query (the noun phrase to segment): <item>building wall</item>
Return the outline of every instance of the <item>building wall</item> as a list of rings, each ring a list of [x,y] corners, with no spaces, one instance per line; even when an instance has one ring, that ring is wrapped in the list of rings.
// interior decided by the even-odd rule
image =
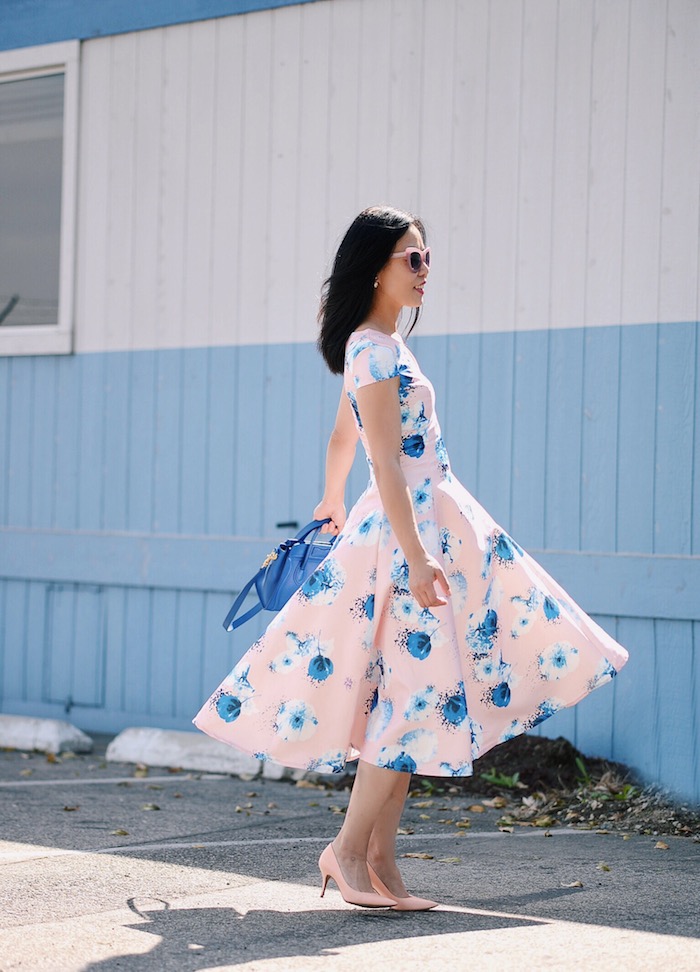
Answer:
[[[434,383],[452,464],[468,489],[632,654],[617,682],[544,725],[543,732],[565,734],[585,751],[624,760],[688,797],[700,800],[700,664],[696,647],[700,631],[699,215],[700,121],[696,104],[700,11],[692,0],[557,3],[544,0],[320,0],[312,3],[88,40],[82,46],[75,355],[0,359],[0,648],[3,710],[69,715],[85,728],[115,730],[130,724],[186,726],[199,704],[261,629],[255,622],[230,637],[219,627],[230,599],[289,521],[306,522],[322,490],[323,455],[340,388],[313,349],[318,291],[336,244],[357,210],[387,200],[425,216],[435,258],[423,320],[412,345]],[[359,457],[347,491],[350,500],[362,490],[367,473]]]

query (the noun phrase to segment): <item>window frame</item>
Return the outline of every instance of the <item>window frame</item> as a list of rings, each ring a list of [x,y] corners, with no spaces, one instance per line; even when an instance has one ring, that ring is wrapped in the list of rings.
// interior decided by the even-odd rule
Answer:
[[[56,354],[70,354],[73,350],[76,245],[76,218],[77,202],[80,42],[76,40],[0,52],[0,82],[21,80],[61,72],[64,76],[64,86],[59,265],[58,319],[56,325],[0,325],[0,356]]]

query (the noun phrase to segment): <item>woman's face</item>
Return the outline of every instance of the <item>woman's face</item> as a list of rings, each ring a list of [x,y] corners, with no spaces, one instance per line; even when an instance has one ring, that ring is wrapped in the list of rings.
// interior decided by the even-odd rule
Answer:
[[[393,255],[377,276],[378,288],[382,297],[401,307],[418,307],[422,305],[425,285],[429,274],[429,269],[423,261],[418,272],[413,272],[404,253],[408,246],[423,251],[425,247],[421,232],[412,224],[400,239],[396,242]]]

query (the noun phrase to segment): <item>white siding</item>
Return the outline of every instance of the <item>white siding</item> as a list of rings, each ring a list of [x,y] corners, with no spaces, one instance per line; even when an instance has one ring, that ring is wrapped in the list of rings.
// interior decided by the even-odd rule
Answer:
[[[76,346],[81,351],[314,341],[318,290],[339,237],[360,208],[383,200],[416,211],[427,221],[435,262],[422,330],[434,334],[698,320],[698,243],[700,160],[700,7],[695,0],[577,0],[575,4],[544,0],[324,0],[310,4],[88,41],[83,45]]]

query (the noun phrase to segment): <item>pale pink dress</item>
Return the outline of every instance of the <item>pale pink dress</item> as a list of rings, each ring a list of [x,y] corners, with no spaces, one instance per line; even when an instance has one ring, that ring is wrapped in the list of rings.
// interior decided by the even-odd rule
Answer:
[[[562,588],[489,515],[453,475],[434,409],[434,390],[400,335],[365,329],[352,334],[347,344],[344,382],[370,466],[369,484],[352,509],[331,554],[291,599],[205,703],[193,722],[203,731],[261,759],[318,772],[342,772],[347,759],[356,757],[390,769],[439,776],[470,775],[473,760],[495,745],[522,733],[612,679],[627,660],[628,653],[574,603]],[[420,533],[426,549],[443,564],[452,589],[447,607],[421,609],[408,590],[406,561],[382,507],[355,398],[357,387],[399,376],[398,395],[402,421],[401,465],[410,488]]]

